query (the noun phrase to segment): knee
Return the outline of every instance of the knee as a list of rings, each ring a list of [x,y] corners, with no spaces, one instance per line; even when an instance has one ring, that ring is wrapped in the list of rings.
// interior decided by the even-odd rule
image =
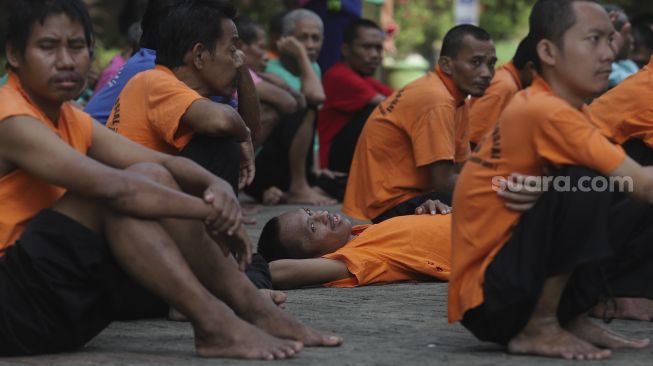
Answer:
[[[171,188],[179,189],[178,185],[176,181],[172,175],[169,170],[162,165],[155,163],[144,162],[142,163],[137,163],[128,167],[126,170],[132,172],[145,176],[154,181],[161,184]]]

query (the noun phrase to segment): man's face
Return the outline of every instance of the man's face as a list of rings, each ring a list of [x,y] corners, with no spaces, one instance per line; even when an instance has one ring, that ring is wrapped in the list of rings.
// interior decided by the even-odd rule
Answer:
[[[279,216],[280,228],[280,241],[283,243],[298,241],[302,243],[302,252],[318,256],[333,252],[345,245],[350,238],[352,225],[348,220],[337,214],[332,214],[327,211],[322,210],[318,211],[313,211],[309,209],[298,209]]]
[[[305,18],[296,22],[294,30],[292,34],[305,48],[311,62],[317,61],[320,53],[323,41],[323,31],[319,23],[314,20]]]
[[[478,97],[483,95],[488,87],[494,75],[496,61],[497,61],[494,43],[490,40],[478,40],[471,35],[467,35],[463,38],[461,49],[455,57],[450,59],[450,63],[449,68],[450,76],[456,85],[464,95],[470,95],[474,97]]]
[[[42,24],[35,22],[28,38],[25,51],[22,55],[16,50],[9,50],[9,63],[15,70],[20,79],[23,86],[32,99],[38,104],[58,104],[76,98],[85,87],[86,77],[91,61],[90,51],[87,44],[82,24],[77,21],[71,19],[64,13],[48,16]]]
[[[255,71],[259,72],[263,72],[265,69],[267,61],[266,54],[266,43],[265,34],[262,29],[258,28],[256,32],[256,39],[249,44],[242,43],[241,49],[245,55],[245,62],[249,68]]]
[[[608,84],[608,79],[615,56],[611,43],[614,29],[608,15],[602,7],[597,4],[589,2],[576,2],[572,4],[576,17],[576,23],[563,34],[563,47],[554,57],[554,72],[558,75],[557,79],[566,84],[565,88],[578,97],[589,98],[594,96],[607,88]]]
[[[383,54],[383,43],[384,35],[378,28],[358,27],[357,34],[351,45],[345,43],[342,48],[342,53],[346,64],[357,73],[364,76],[372,76],[381,63]]]
[[[208,51],[206,51],[204,68],[200,71],[204,77],[203,79],[207,85],[212,95],[229,96],[232,94],[235,86],[237,74],[237,70],[243,63],[242,52],[237,49],[238,37],[237,30],[234,23],[229,19],[224,18],[221,22],[222,32],[221,38],[217,40],[213,54]]]

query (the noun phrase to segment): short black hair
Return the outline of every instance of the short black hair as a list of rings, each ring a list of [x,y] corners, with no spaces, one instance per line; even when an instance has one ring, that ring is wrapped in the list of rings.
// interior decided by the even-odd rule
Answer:
[[[188,0],[172,6],[164,17],[160,20],[158,29],[159,37],[157,48],[156,63],[173,69],[184,64],[184,55],[198,43],[203,44],[209,52],[213,53],[217,42],[223,35],[221,23],[223,19],[234,19],[236,10],[223,1],[213,0]]]
[[[528,37],[535,55],[537,44],[544,39],[548,39],[561,48],[564,46],[564,34],[576,23],[577,19],[573,6],[573,2],[597,2],[593,0],[539,0],[533,7],[529,19],[529,33]],[[539,57],[535,57],[534,61],[534,65],[538,73],[542,71]]]
[[[258,24],[249,18],[245,16],[237,16],[234,20],[238,33],[239,39],[248,45],[252,44],[257,38],[257,31],[262,29]]]
[[[72,20],[79,22],[83,27],[86,43],[90,53],[92,54],[95,38],[92,22],[90,16],[86,7],[81,0],[15,0],[10,7],[10,14],[8,18],[7,31],[5,38],[5,44],[9,45],[15,50],[24,55],[26,48],[28,39],[36,22],[43,24],[47,18],[53,15],[65,14]]]
[[[280,221],[278,217],[274,217],[267,222],[263,228],[257,244],[257,253],[261,255],[267,262],[283,259],[294,259],[305,258],[306,256],[302,254],[301,247],[301,243],[282,243],[280,236]]]
[[[635,45],[635,51],[642,47],[645,47],[653,50],[653,31],[650,26],[653,26],[653,14],[644,13],[637,16],[631,20],[632,27],[632,31]]]
[[[149,0],[145,11],[141,21],[142,34],[140,40],[140,47],[156,50],[159,38],[159,23],[166,16],[168,11],[176,4],[180,3],[181,0]]]
[[[463,24],[452,27],[446,34],[443,40],[440,56],[455,58],[462,48],[462,42],[465,36],[470,35],[477,40],[484,41],[488,41],[492,40],[490,34],[482,28],[471,24]]]
[[[281,36],[283,29],[283,20],[285,16],[289,12],[285,11],[280,13],[276,14],[270,18],[269,23],[269,35],[272,36]]]
[[[358,37],[358,28],[367,28],[376,29],[382,33],[384,33],[378,24],[368,19],[360,18],[352,21],[348,24],[344,31],[343,36],[343,43],[345,44],[352,45],[354,40]]]
[[[534,62],[537,57],[535,53],[535,49],[530,43],[530,39],[527,37],[520,41],[512,60],[513,64],[517,69],[522,70],[526,66],[528,62]]]

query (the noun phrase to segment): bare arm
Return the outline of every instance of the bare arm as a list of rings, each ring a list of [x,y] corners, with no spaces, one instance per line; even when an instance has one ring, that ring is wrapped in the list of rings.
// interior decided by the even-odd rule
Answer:
[[[296,112],[298,107],[297,100],[287,91],[267,81],[263,80],[256,87],[258,93],[261,101],[269,104],[279,111],[284,114],[292,114]]]
[[[20,116],[10,118],[0,123],[0,158],[52,184],[61,186],[73,192],[105,203],[115,210],[138,217],[147,218],[172,217],[194,219],[205,219],[212,211],[212,207],[201,199],[163,186],[138,174],[105,165],[95,160],[80,154],[65,143],[40,122],[30,117]]]
[[[309,285],[317,285],[352,277],[343,261],[321,258],[312,258],[310,259],[288,259],[273,261],[269,264],[274,288],[283,289],[291,289]]]
[[[181,119],[181,123],[190,125],[194,131],[203,134],[211,136],[234,136],[240,142],[246,141],[251,138],[249,129],[237,111],[228,105],[213,102],[207,99],[201,99],[192,103]]]
[[[239,74],[238,91],[238,111],[244,122],[251,132],[251,137],[253,141],[258,141],[261,132],[260,113],[260,106],[256,88],[251,77],[248,67],[243,64],[238,69]]]
[[[325,99],[325,95],[321,81],[313,69],[311,62],[305,49],[301,43],[295,38],[291,36],[281,38],[278,43],[278,47],[280,51],[292,54],[300,70],[301,90],[306,98],[308,105],[317,106],[323,103]]]
[[[456,172],[456,167],[452,161],[444,160],[427,165],[429,171],[430,183],[431,187],[435,192],[448,193],[453,192],[458,175]]]
[[[623,189],[627,190],[632,189],[628,192],[637,199],[649,203],[653,203],[653,167],[642,167],[630,157],[626,156],[625,160],[619,167],[609,174],[611,177],[615,177],[624,182]],[[615,188],[618,188],[618,184]]]

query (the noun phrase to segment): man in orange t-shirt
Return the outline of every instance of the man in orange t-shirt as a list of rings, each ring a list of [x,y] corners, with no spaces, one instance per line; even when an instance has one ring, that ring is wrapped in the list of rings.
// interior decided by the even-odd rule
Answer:
[[[519,44],[512,60],[497,69],[490,85],[483,96],[476,99],[471,100],[469,111],[468,123],[469,127],[469,139],[473,149],[480,143],[482,138],[493,128],[501,112],[507,105],[514,94],[530,85],[533,79],[532,56],[532,49],[526,42],[524,38]]]
[[[287,212],[270,220],[263,228],[258,246],[258,252],[270,261],[274,288],[287,289],[319,284],[329,287],[348,287],[404,281],[448,280],[450,271],[451,244],[450,240],[451,214],[408,215],[392,218],[377,224],[352,226],[347,218],[324,211],[314,211],[306,208]],[[440,201],[428,201],[422,205],[422,213],[427,205],[445,207]]]
[[[592,120],[603,130],[605,135],[617,143],[623,146],[629,156],[643,165],[653,165],[653,56],[648,64],[637,73],[624,80],[615,87],[593,101],[589,107]]]
[[[236,110],[228,106],[215,104],[207,97],[216,95],[226,97],[233,95],[236,79],[241,79],[241,96],[251,98],[256,95],[248,68],[243,63],[243,55],[236,47],[238,36],[236,28],[231,18],[224,21],[217,36],[224,41],[211,46],[204,45],[200,38],[203,33],[199,31],[185,37],[178,33],[184,26],[173,22],[174,17],[162,16],[160,22],[159,39],[163,40],[157,46],[156,65],[154,69],[142,72],[133,77],[124,88],[115,103],[107,122],[108,128],[148,148],[168,154],[184,156],[196,162],[206,169],[228,181],[236,192],[252,182],[254,175],[254,154],[250,130]],[[258,122],[258,102],[250,103],[250,109],[255,109]]]
[[[492,133],[472,156],[460,175],[453,200],[454,206],[452,225],[452,269],[449,288],[449,321],[459,321],[480,339],[507,345],[509,352],[575,359],[602,359],[610,356],[610,351],[601,348],[644,348],[650,343],[648,339],[629,339],[601,327],[589,320],[587,313],[610,287],[616,296],[653,298],[653,291],[644,284],[653,276],[653,227],[648,224],[653,218],[653,173],[642,168],[603,136],[588,118],[584,101],[605,89],[614,56],[610,42],[613,30],[608,16],[601,6],[591,1],[542,0],[535,4],[531,14],[529,38],[537,55],[535,66],[541,77],[536,77],[531,87],[516,94],[501,115]],[[501,197],[511,190],[507,180],[514,171],[538,177],[550,171],[554,173],[544,184],[545,191],[533,208],[522,214],[508,209]],[[630,199],[607,190],[607,175],[632,179],[631,193],[650,204],[634,204]],[[630,187],[614,185],[616,189],[626,190]],[[644,299],[638,305],[647,305],[651,300]],[[533,186],[537,191],[538,181],[532,180]]]
[[[0,91],[0,289],[0,357],[71,351],[84,345],[117,318],[116,302],[124,302],[138,308],[144,292],[166,311],[171,305],[187,316],[194,330],[196,350],[202,356],[269,359],[290,357],[301,349],[301,343],[282,339],[292,338],[313,345],[339,345],[342,339],[323,336],[295,320],[261,295],[242,272],[251,257],[250,242],[241,224],[242,216],[237,198],[227,183],[189,160],[153,151],[111,132],[69,102],[82,91],[91,62],[94,38],[91,19],[82,0],[13,1],[5,47],[11,80]],[[226,16],[216,2],[177,3],[176,7],[198,7],[199,22],[189,22],[186,30],[202,24],[213,28]],[[253,326],[258,317],[278,324]]]
[[[365,124],[358,141],[350,170],[342,212],[359,219],[370,219],[376,223],[395,216],[412,214],[417,206],[429,198],[436,199],[449,204],[459,168],[469,156],[470,148],[465,116],[467,95],[480,96],[485,92],[493,75],[496,59],[494,46],[489,34],[482,29],[472,25],[460,25],[451,29],[445,36],[438,65],[434,71],[398,90],[378,105]]]

